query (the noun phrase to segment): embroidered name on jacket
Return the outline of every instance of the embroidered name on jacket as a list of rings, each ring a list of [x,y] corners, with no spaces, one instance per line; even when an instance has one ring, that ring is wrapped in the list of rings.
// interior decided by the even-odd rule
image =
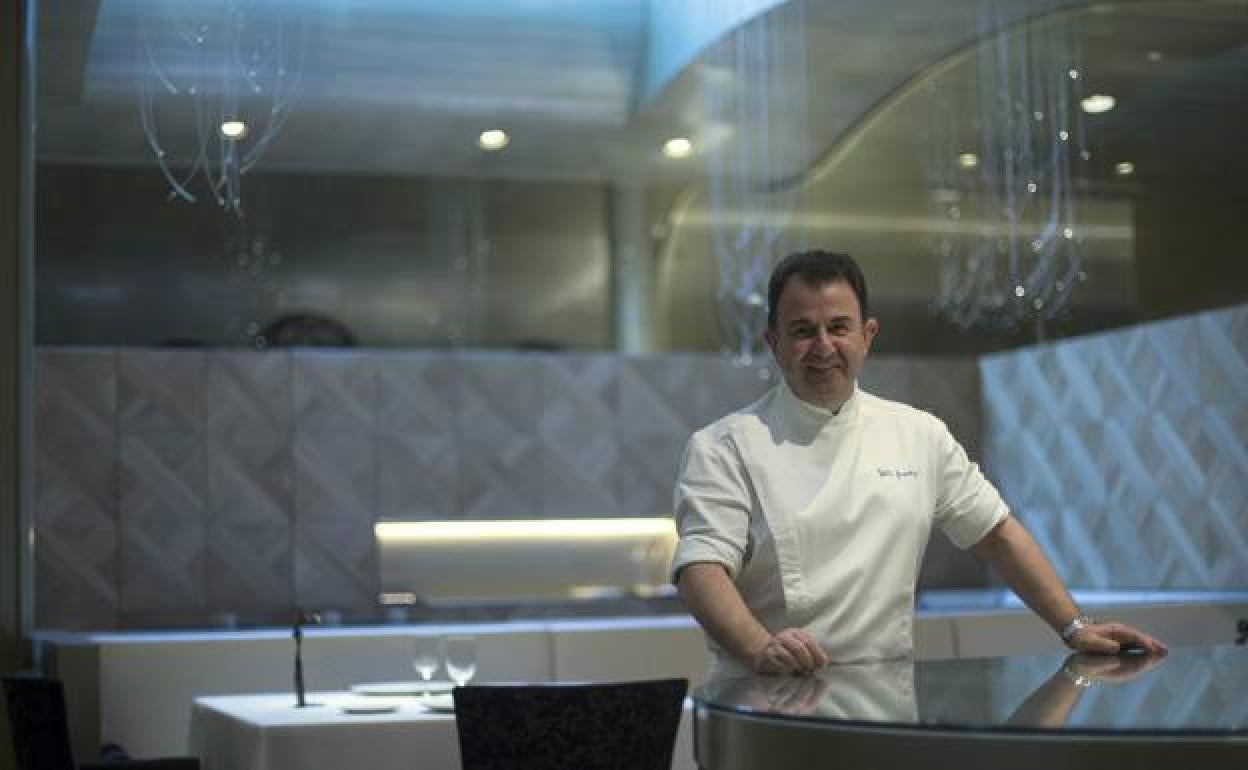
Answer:
[[[918,474],[917,470],[913,469],[891,469],[890,468],[877,468],[878,476],[901,479],[906,478],[917,478]]]

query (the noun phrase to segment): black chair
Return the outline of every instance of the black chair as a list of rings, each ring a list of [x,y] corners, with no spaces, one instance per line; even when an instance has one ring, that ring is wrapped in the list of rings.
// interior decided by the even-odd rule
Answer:
[[[17,674],[3,676],[3,684],[17,770],[102,770],[106,768],[144,770],[199,770],[199,759],[184,757],[136,760],[127,757],[80,765],[75,764],[72,755],[63,687],[60,681],[35,675]],[[124,757],[124,751],[115,746],[110,746],[107,753]]]
[[[582,770],[670,770],[672,753],[688,683],[684,678],[647,681],[595,684],[480,685],[454,688],[453,695],[463,770],[559,770],[563,768]]]

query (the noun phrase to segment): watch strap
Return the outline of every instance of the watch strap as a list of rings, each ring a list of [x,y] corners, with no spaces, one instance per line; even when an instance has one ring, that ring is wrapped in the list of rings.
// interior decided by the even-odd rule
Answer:
[[[1059,635],[1063,642],[1069,643],[1072,637],[1079,631],[1085,628],[1094,621],[1085,614],[1080,612],[1059,631]]]

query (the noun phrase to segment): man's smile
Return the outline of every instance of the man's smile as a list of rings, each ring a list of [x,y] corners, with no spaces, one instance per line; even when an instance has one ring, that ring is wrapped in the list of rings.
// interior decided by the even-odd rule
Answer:
[[[838,360],[820,361],[808,361],[803,364],[809,369],[818,372],[828,372],[836,370],[840,370],[844,368],[842,362]]]

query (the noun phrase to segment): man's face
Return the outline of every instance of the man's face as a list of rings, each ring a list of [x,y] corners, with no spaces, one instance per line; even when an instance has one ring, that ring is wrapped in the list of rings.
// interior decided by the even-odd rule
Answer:
[[[854,383],[879,326],[874,318],[864,321],[856,295],[846,281],[837,281],[814,287],[795,275],[788,280],[779,297],[775,329],[766,329],[764,337],[791,390],[803,401],[835,411],[839,409],[852,393]]]

